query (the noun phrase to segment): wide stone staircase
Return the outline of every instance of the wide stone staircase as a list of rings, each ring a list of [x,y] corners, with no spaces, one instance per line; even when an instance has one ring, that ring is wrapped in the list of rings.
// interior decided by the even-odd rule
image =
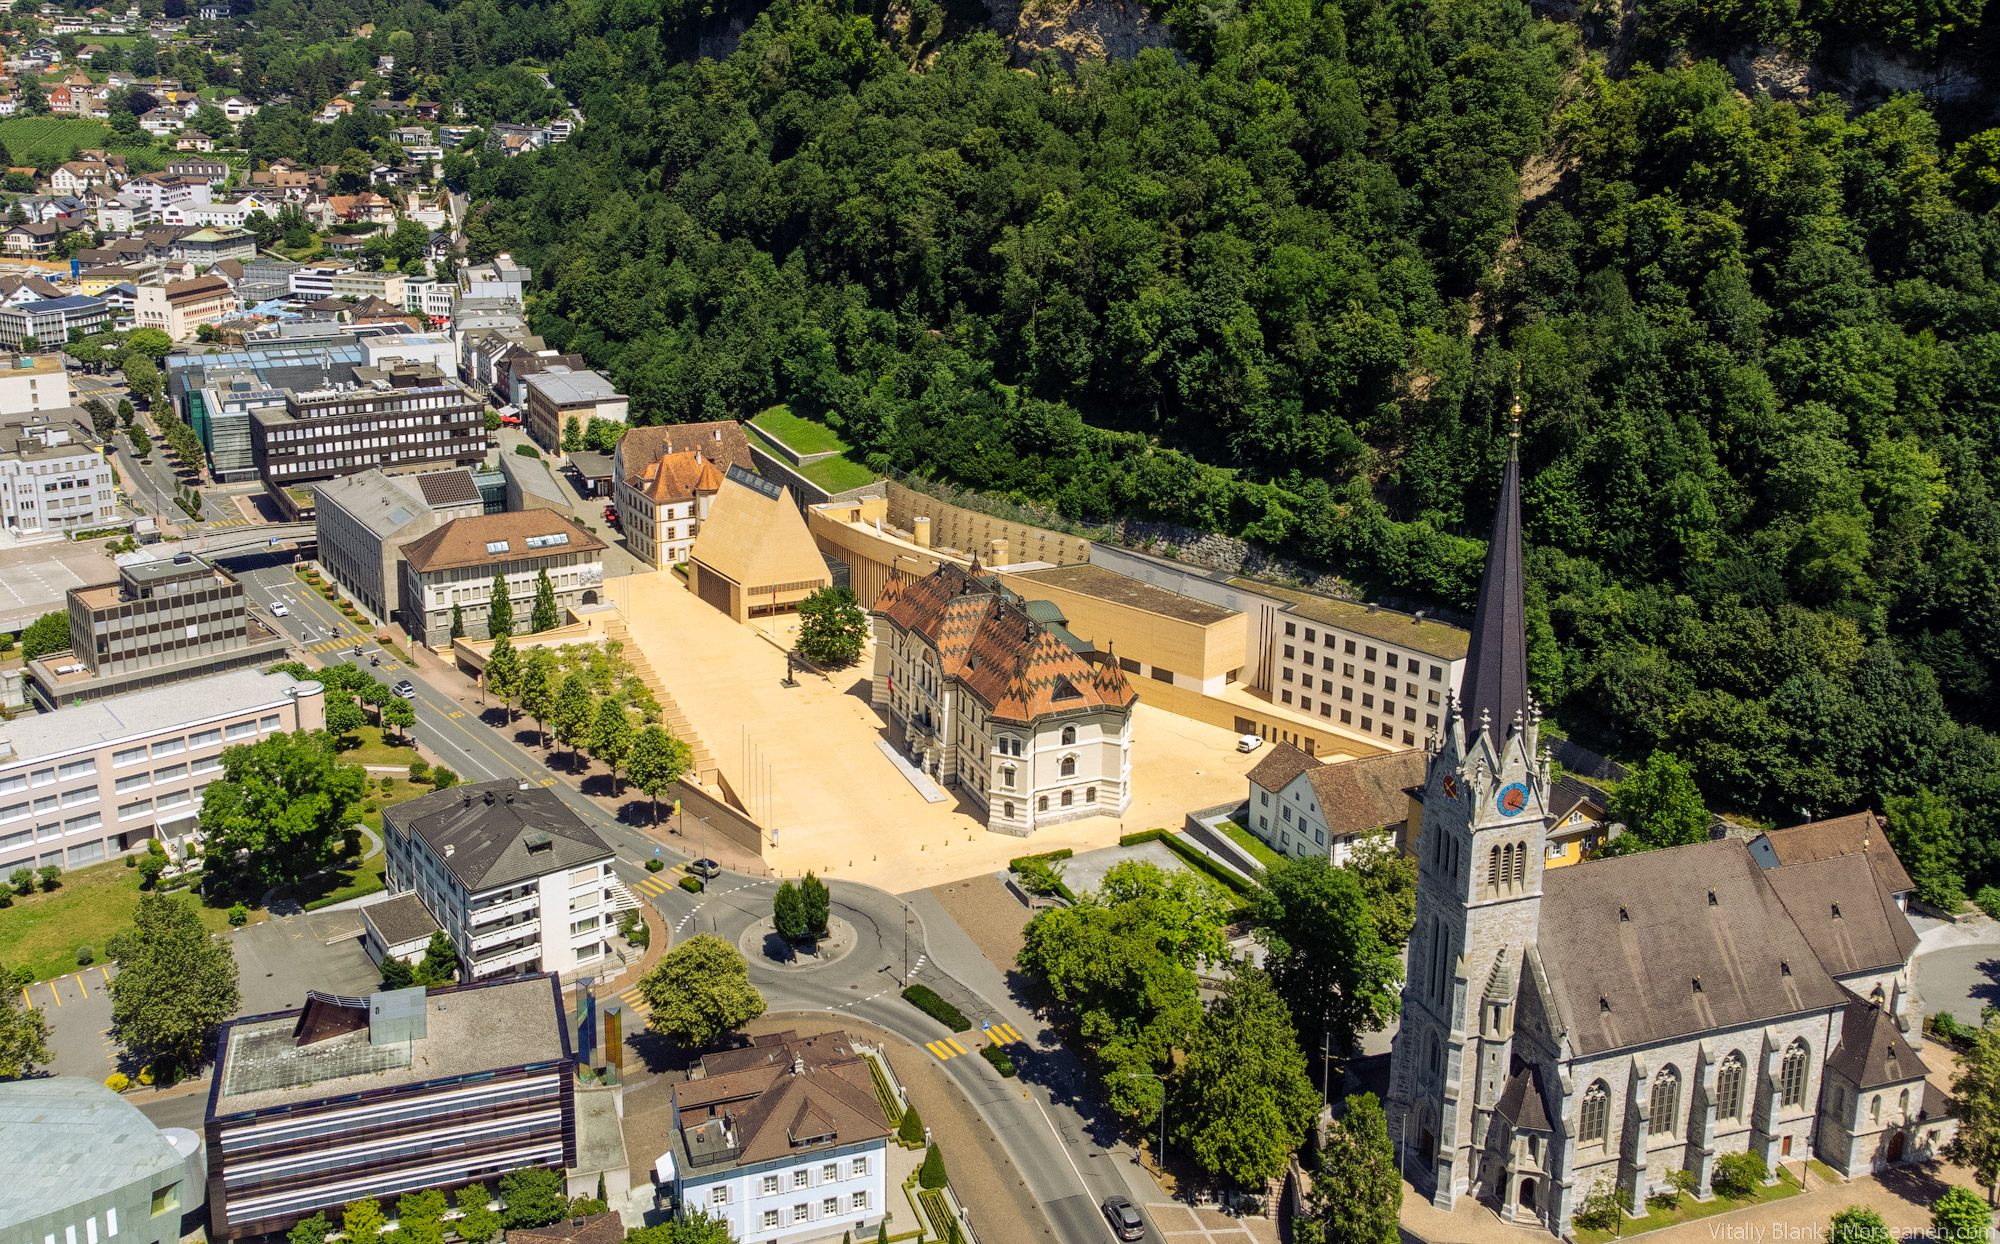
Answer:
[[[687,743],[693,755],[690,777],[705,788],[714,787],[716,764],[714,758],[694,729],[691,722],[672,697],[642,651],[630,639],[629,631],[622,618],[615,615],[606,621],[604,628],[606,638],[623,644],[622,657],[632,666],[633,672],[652,692],[661,705],[663,726],[676,737]]]

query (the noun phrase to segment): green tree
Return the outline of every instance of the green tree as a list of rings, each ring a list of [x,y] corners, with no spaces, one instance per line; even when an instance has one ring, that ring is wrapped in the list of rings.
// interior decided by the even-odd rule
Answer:
[[[1890,795],[1885,801],[1885,820],[1890,844],[1914,880],[1918,899],[1945,912],[1956,912],[1965,902],[1965,885],[1957,866],[1960,848],[1953,809],[1949,803],[1926,788],[1907,796]]]
[[[2000,1015],[1989,1014],[1974,1035],[1971,1048],[1960,1058],[1958,1070],[1952,1082],[1950,1113],[1960,1121],[1958,1132],[1942,1151],[1948,1160],[1971,1169],[1981,1184],[1989,1189],[1988,1200],[1990,1204],[2000,1180]]]
[[[508,1172],[499,1180],[499,1199],[503,1202],[502,1225],[508,1230],[545,1226],[567,1217],[568,1203],[562,1171],[546,1169],[523,1169]]]
[[[465,637],[466,633],[462,609],[462,604],[454,603],[452,610],[449,637],[454,640]]]
[[[1365,837],[1355,847],[1344,867],[1355,874],[1375,923],[1378,938],[1385,946],[1400,947],[1406,943],[1414,923],[1418,867],[1415,859],[1399,850],[1388,835]]]
[[[1320,857],[1290,858],[1268,869],[1251,917],[1267,952],[1265,964],[1276,989],[1300,1024],[1300,1043],[1317,1048],[1324,1030],[1339,1050],[1351,1050],[1362,1032],[1379,1030],[1396,1013],[1402,969],[1396,950],[1382,941],[1359,876]]]
[[[1244,1185],[1255,1184],[1279,1172],[1298,1145],[1322,1104],[1294,1035],[1292,1016],[1264,973],[1242,966],[1232,976],[1224,995],[1211,1004],[1195,1029],[1177,1080],[1172,1129],[1202,1167]]]
[[[387,1215],[375,1198],[369,1197],[345,1204],[341,1212],[342,1228],[352,1244],[375,1240],[387,1226]]]
[[[1974,1192],[1962,1187],[1951,1187],[1932,1204],[1932,1222],[1930,1238],[1938,1244],[1978,1244],[1989,1239],[1993,1221],[1993,1212]]]
[[[860,654],[868,633],[867,618],[848,587],[824,587],[812,593],[798,607],[799,621],[798,652],[819,667],[839,667],[852,664]]]
[[[938,1189],[946,1186],[948,1178],[940,1148],[937,1144],[933,1143],[928,1146],[925,1158],[920,1166],[918,1182],[920,1187],[927,1189]]]
[[[287,1244],[325,1244],[327,1237],[333,1233],[332,1225],[323,1212],[316,1212],[293,1226],[287,1234]]]
[[[407,739],[407,730],[415,724],[416,717],[411,702],[398,696],[391,695],[382,705],[380,713],[383,725],[395,729],[401,737]]]
[[[581,419],[575,415],[570,415],[565,419],[561,437],[561,450],[566,453],[580,452],[583,448],[583,434]]]
[[[588,744],[596,716],[596,702],[589,685],[580,672],[572,671],[562,681],[557,691],[551,715],[556,737],[575,754],[578,749]]]
[[[494,1198],[492,1188],[482,1182],[462,1186],[455,1195],[455,1207],[461,1213],[453,1228],[460,1238],[470,1244],[488,1244],[501,1230],[500,1216],[488,1207]]]
[[[698,1209],[683,1209],[681,1216],[671,1221],[648,1227],[635,1229],[627,1233],[626,1244],[731,1244],[727,1220],[709,1217],[705,1211]]]
[[[556,680],[557,662],[555,654],[546,649],[537,648],[530,651],[524,660],[519,691],[522,708],[536,723],[540,742],[545,748],[549,746],[545,724],[555,709],[558,684]]]
[[[395,1236],[396,1244],[441,1244],[444,1236],[444,1216],[447,1206],[445,1195],[435,1188],[406,1193],[399,1198],[396,1207],[398,1226]]]
[[[203,1066],[211,1037],[217,1027],[235,1013],[240,1002],[237,965],[230,944],[209,936],[193,903],[183,898],[153,893],[140,896],[132,927],[111,937],[107,950],[120,967],[110,983],[112,1024],[116,1038],[130,1050],[151,1061],[189,1072]]]
[[[523,672],[520,657],[507,634],[503,632],[495,639],[483,672],[483,686],[499,698],[507,711],[508,721],[512,721],[512,702],[520,691],[520,680]]]
[[[627,780],[649,796],[652,806],[652,820],[657,824],[658,798],[675,785],[693,762],[692,751],[688,744],[658,725],[649,725],[639,732],[633,742],[627,766]]]
[[[200,817],[209,838],[210,857],[231,863],[268,884],[297,881],[337,860],[350,809],[361,797],[367,780],[363,769],[339,762],[331,735],[323,731],[272,734],[257,742],[226,748],[222,755],[223,776],[206,787]],[[234,862],[240,851],[246,855],[240,866]]]
[[[429,940],[423,957],[413,970],[413,984],[434,987],[452,983],[459,974],[459,959],[450,938],[441,931],[434,931]]]
[[[1671,754],[1657,749],[1648,759],[1631,770],[1613,795],[1610,814],[1627,826],[1627,834],[1614,840],[1610,848],[1613,853],[1669,847],[1709,840],[1711,819],[1688,766]],[[1622,840],[1629,836],[1636,840],[1628,844]]]
[[[897,1134],[899,1140],[906,1146],[914,1146],[925,1141],[925,1128],[916,1107],[913,1103],[906,1107],[899,1123]]]
[[[537,572],[535,600],[531,620],[532,632],[539,633],[554,629],[561,623],[552,583],[545,568]]]
[[[136,416],[136,412],[130,400],[120,398],[117,407],[117,413],[121,426],[126,429],[132,429]]]
[[[616,700],[607,698],[598,707],[592,723],[588,747],[592,758],[606,765],[615,784],[620,767],[633,750],[635,735],[630,716],[624,706]]]
[[[514,632],[514,618],[509,586],[504,573],[496,570],[490,590],[490,599],[488,609],[488,637],[497,639],[503,636],[511,636]]]
[[[787,942],[795,942],[805,937],[807,932],[806,918],[798,889],[791,880],[782,881],[774,897],[773,918],[775,929],[779,936]]]
[[[24,659],[31,660],[71,648],[71,643],[68,616],[65,612],[50,612],[39,616],[22,631],[20,643]]]
[[[1872,1208],[1861,1206],[1851,1206],[1835,1213],[1831,1220],[1828,1237],[1829,1244],[1886,1244],[1892,1238],[1880,1214]]]
[[[1401,1179],[1382,1107],[1373,1093],[1362,1093],[1347,1100],[1345,1114],[1332,1124],[1314,1179],[1306,1213],[1295,1221],[1295,1238],[1302,1244],[1395,1244],[1401,1203]]]
[[[157,404],[163,390],[163,384],[159,370],[151,357],[142,352],[127,352],[121,364],[121,372],[128,388],[134,397],[151,408]]]
[[[0,1003],[0,1081],[28,1078],[53,1059],[47,1043],[48,1026],[42,1010],[26,1003],[19,988],[8,990],[5,1001]]]
[[[733,946],[711,935],[697,934],[667,952],[636,986],[650,1007],[649,1026],[683,1049],[699,1050],[764,1013],[765,999],[749,981],[746,962]]]
[[[830,894],[826,886],[809,869],[799,884],[800,913],[807,935],[823,936],[827,933],[830,919]]]

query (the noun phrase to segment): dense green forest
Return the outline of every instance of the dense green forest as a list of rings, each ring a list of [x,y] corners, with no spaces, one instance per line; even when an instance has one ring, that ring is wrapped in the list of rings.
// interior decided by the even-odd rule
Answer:
[[[1046,505],[1080,519],[1134,515],[1230,533],[1340,572],[1362,590],[1470,607],[1518,376],[1524,404],[1535,685],[1564,728],[1626,756],[1667,749],[1690,763],[1710,800],[1788,822],[1931,788],[1951,802],[1974,879],[2000,879],[2000,468],[2000,134],[1902,96],[1864,113],[1827,94],[1798,104],[1743,97],[1719,65],[1685,53],[1748,35],[1808,49],[1875,29],[1904,50],[1988,40],[1976,6],[1869,7],[1660,6],[1645,37],[1655,62],[1608,76],[1575,25],[1538,20],[1517,0],[1181,0],[1164,11],[1183,48],[1110,65],[1013,67],[995,35],[969,26],[925,42],[867,8],[820,0],[777,0],[725,60],[688,59],[688,35],[708,10],[584,0],[560,8],[382,8],[375,33],[435,47],[445,27],[461,74],[501,73],[500,54],[537,59],[588,118],[572,143],[526,157],[453,156],[448,172],[472,193],[471,253],[509,250],[536,268],[535,328],[611,371],[651,421],[743,416],[777,401],[832,424],[876,463]]]

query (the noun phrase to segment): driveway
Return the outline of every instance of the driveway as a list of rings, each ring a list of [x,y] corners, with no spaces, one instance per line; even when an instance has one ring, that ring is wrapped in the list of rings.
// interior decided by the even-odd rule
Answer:
[[[2000,1005],[2000,923],[1981,915],[1955,925],[1914,915],[1910,918],[1920,937],[1915,959],[1916,990],[1925,1013],[1949,1012],[1962,1023],[1979,1025],[1983,1008]]]

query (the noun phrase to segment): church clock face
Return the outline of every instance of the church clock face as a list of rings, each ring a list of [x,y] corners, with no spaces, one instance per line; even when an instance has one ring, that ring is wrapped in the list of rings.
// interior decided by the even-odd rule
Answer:
[[[1496,801],[1497,809],[1502,815],[1510,817],[1518,815],[1526,809],[1528,800],[1527,790],[1522,783],[1516,782],[1508,785],[1499,792]]]
[[[1449,798],[1455,799],[1459,797],[1458,785],[1453,775],[1447,774],[1442,778],[1441,787],[1445,795]]]

